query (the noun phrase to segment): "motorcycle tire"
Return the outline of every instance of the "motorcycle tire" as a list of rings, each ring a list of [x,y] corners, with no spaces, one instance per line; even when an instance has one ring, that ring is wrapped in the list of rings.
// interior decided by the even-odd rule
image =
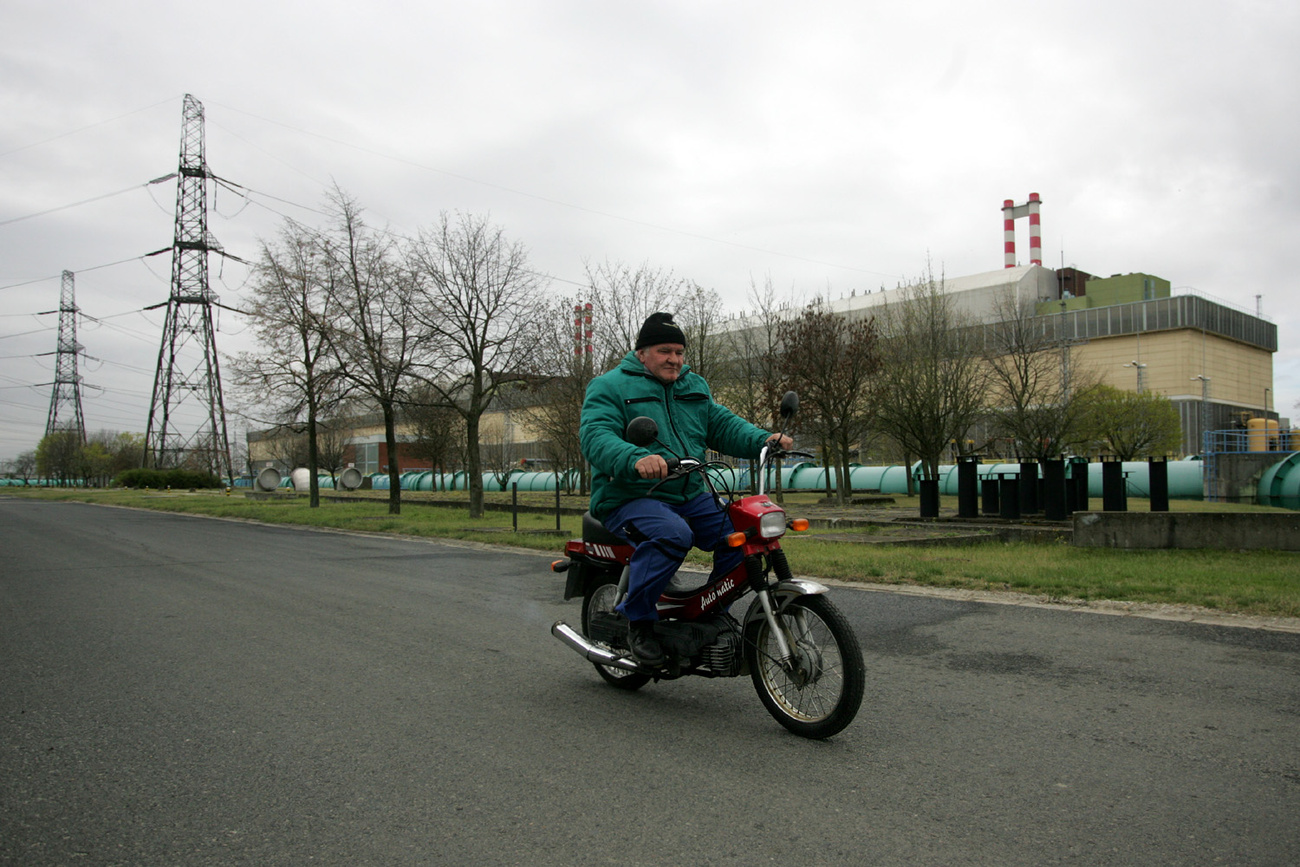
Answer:
[[[590,617],[597,612],[613,612],[617,601],[618,587],[616,583],[603,583],[589,588],[584,596],[582,611],[582,630],[584,636],[591,638]],[[593,663],[596,670],[605,681],[617,688],[630,691],[637,690],[651,680],[650,676],[611,666]]]
[[[761,701],[772,716],[790,732],[812,739],[824,739],[836,734],[852,722],[858,711],[865,691],[865,667],[859,643],[848,621],[830,600],[820,595],[810,595],[791,600],[777,617],[794,657],[793,666],[784,667],[779,659],[779,646],[765,617],[752,621],[746,628],[745,654],[752,680]]]

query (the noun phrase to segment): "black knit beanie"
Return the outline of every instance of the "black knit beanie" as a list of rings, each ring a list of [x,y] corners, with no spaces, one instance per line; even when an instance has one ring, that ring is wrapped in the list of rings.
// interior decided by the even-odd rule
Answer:
[[[673,314],[665,312],[657,312],[650,315],[645,321],[638,334],[635,346],[636,350],[655,345],[669,343],[680,344],[685,346],[686,340],[684,333],[673,321]]]

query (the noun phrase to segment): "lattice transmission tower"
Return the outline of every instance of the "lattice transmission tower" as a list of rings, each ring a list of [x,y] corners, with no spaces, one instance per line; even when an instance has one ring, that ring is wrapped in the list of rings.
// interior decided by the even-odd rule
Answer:
[[[188,467],[207,470],[221,478],[231,478],[230,451],[220,379],[212,311],[217,299],[209,287],[208,252],[223,250],[207,228],[207,182],[212,175],[205,160],[204,106],[187,93],[184,98],[170,296],[166,304],[166,319],[159,352],[146,435],[144,466],[157,468]]]
[[[83,349],[77,339],[77,319],[78,311],[75,300],[75,278],[73,272],[65,270],[62,275],[55,373],[45,436],[60,432],[73,432],[81,444],[85,444],[86,436],[81,397],[81,379],[78,368],[78,357]]]

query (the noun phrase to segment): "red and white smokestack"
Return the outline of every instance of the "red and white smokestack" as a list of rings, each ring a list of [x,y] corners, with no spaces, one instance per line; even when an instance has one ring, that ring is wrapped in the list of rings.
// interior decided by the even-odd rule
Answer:
[[[1028,200],[1028,211],[1030,246],[1030,263],[1041,266],[1043,262],[1042,256],[1040,214],[1039,212],[1041,201],[1038,193],[1030,193]]]
[[[585,352],[589,360],[593,354],[592,337],[593,339],[593,306],[591,302],[587,302],[584,307],[585,337]]]
[[[573,321],[574,327],[573,335],[574,345],[574,355],[580,357],[582,353],[583,318],[581,305],[575,304],[573,309],[574,317]]]
[[[1004,223],[1004,268],[1013,268],[1017,264],[1015,252],[1015,219],[1027,216],[1029,220],[1030,246],[1030,264],[1042,265],[1040,210],[1041,200],[1038,193],[1030,193],[1027,203],[1018,206],[1010,199],[1004,201],[1003,207]]]
[[[1003,205],[1004,227],[1004,268],[1012,268],[1016,266],[1015,242],[1015,228],[1014,201],[1008,198]]]

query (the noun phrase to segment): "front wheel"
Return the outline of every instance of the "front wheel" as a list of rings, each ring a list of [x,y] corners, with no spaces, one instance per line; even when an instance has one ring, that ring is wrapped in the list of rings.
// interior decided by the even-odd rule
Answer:
[[[589,588],[584,597],[582,612],[583,635],[593,639],[592,618],[599,615],[613,616],[618,594],[618,586],[614,583],[605,583]],[[649,682],[650,676],[615,667],[593,663],[600,676],[610,684],[618,688],[631,691],[636,690]],[[624,620],[622,628],[626,628]]]
[[[780,660],[779,645],[766,618],[755,619],[746,629],[745,653],[753,683],[764,706],[781,725],[799,736],[817,739],[827,738],[841,731],[854,719],[862,701],[865,687],[865,668],[859,643],[848,621],[830,600],[820,595],[810,595],[791,600],[776,617],[792,654],[791,660]]]

